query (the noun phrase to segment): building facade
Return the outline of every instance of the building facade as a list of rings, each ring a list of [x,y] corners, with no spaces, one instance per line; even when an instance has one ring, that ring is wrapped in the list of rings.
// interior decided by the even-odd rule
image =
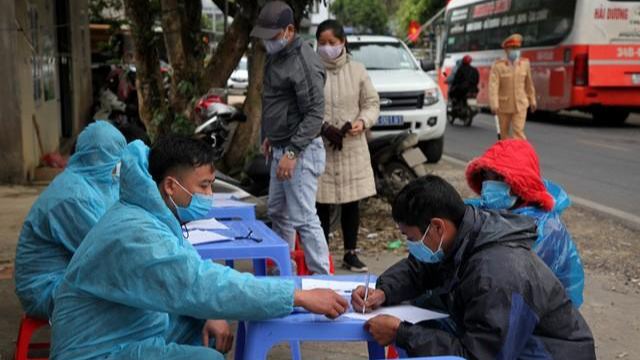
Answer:
[[[58,150],[84,127],[89,120],[92,103],[91,62],[88,4],[88,0],[7,0],[2,2],[0,14],[0,92],[0,176],[0,182],[22,183],[31,180],[43,154]],[[40,135],[39,142],[35,123]]]

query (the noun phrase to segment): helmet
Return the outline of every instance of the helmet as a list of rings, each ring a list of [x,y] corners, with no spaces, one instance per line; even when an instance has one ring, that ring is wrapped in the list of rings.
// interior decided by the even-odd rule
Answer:
[[[463,63],[466,64],[470,64],[472,61],[473,60],[471,56],[469,55],[465,55],[463,58]]]

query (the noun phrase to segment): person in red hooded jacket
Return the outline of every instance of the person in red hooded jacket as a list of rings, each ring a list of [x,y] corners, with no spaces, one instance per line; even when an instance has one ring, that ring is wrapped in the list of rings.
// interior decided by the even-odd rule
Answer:
[[[538,227],[538,237],[533,247],[536,252],[564,285],[568,295],[577,308],[583,303],[584,270],[577,248],[561,218],[561,214],[570,204],[570,200],[566,192],[558,185],[542,178],[537,154],[533,146],[525,140],[513,139],[500,141],[491,146],[482,156],[471,161],[466,168],[466,179],[469,187],[482,197],[465,201],[481,208],[499,210],[507,210],[515,213],[529,216],[535,219]]]

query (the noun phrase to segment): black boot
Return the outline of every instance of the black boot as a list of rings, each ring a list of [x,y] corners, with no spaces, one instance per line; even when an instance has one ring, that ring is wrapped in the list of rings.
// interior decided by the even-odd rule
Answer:
[[[343,258],[343,262],[342,266],[347,269],[354,272],[366,272],[368,269],[366,265],[359,259],[355,251],[347,251]]]

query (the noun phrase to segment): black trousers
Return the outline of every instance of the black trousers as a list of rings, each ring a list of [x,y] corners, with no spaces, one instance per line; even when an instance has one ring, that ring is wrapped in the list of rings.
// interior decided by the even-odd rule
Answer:
[[[341,225],[343,234],[344,246],[345,251],[357,249],[357,240],[360,222],[359,205],[359,201],[353,202],[334,206],[341,206]],[[327,204],[316,203],[317,210],[327,242],[329,241],[329,237],[331,222],[331,216],[330,209],[332,205]]]

